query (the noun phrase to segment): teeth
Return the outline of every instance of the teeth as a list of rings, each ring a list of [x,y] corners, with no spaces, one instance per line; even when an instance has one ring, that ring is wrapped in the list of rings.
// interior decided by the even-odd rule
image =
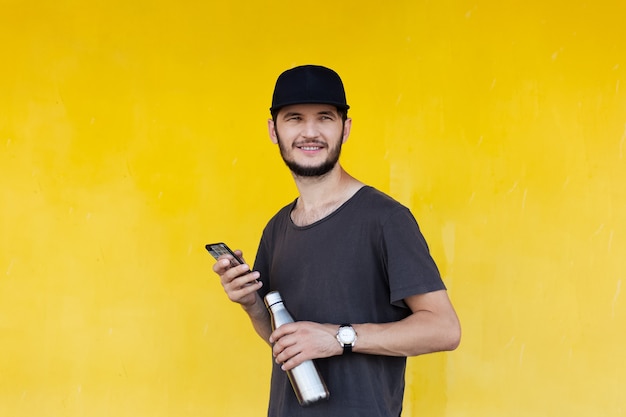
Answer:
[[[305,146],[300,149],[307,150],[316,150],[321,148],[317,147],[309,146]]]

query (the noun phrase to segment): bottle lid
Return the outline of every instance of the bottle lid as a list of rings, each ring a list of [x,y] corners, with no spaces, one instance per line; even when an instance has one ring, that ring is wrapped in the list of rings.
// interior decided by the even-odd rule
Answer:
[[[277,291],[272,291],[265,296],[264,299],[266,306],[269,307],[277,303],[282,302],[282,298],[279,292]]]

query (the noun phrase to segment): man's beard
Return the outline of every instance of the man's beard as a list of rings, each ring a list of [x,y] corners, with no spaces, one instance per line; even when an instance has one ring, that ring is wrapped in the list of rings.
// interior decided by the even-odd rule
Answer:
[[[329,149],[329,154],[327,159],[322,164],[315,166],[306,166],[300,165],[294,161],[287,159],[288,152],[284,147],[277,132],[276,134],[282,159],[294,175],[301,177],[319,177],[325,175],[333,169],[337,163],[341,153],[343,132],[343,128],[340,139],[335,147]]]

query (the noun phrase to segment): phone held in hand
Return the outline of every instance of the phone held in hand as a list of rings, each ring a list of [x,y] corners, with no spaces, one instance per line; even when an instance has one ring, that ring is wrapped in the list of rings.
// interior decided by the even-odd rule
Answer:
[[[230,261],[232,268],[239,265],[244,264],[244,261],[238,256],[223,242],[218,243],[208,244],[205,246],[208,252],[217,260],[220,256],[225,255],[231,255]]]

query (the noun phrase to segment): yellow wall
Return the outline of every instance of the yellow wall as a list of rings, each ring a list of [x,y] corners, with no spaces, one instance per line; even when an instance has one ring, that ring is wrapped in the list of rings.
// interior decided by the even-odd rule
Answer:
[[[279,72],[296,64],[317,63],[333,67],[344,77],[354,120],[352,136],[345,149],[344,164],[351,173],[409,205],[423,228],[463,323],[464,338],[457,352],[410,359],[405,416],[626,416],[626,304],[623,283],[626,277],[626,24],[626,2],[611,0],[557,2],[447,1],[358,1],[303,3],[221,2],[0,0],[0,416],[265,416],[270,351],[254,335],[243,312],[226,300],[202,245],[219,239],[244,250],[251,262],[265,220],[297,194],[291,180],[265,130],[272,85]]]

